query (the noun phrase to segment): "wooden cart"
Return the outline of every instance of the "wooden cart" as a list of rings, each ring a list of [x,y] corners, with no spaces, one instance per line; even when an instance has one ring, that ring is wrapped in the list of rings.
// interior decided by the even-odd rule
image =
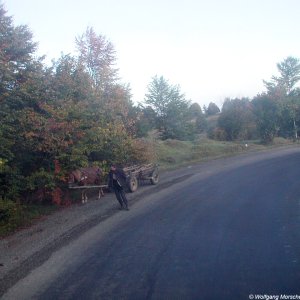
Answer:
[[[120,168],[120,170],[123,174],[126,179],[126,184],[130,192],[135,192],[142,181],[146,181],[149,180],[152,185],[156,185],[159,181],[159,177],[158,166],[155,164],[150,163],[152,164],[133,165]]]
[[[81,190],[81,199],[82,203],[86,203],[88,200],[87,191],[90,189],[97,189],[98,191],[98,199],[99,199],[104,196],[104,192],[103,189],[109,187],[105,184],[101,185],[91,185],[79,186],[69,185],[68,188],[70,189],[77,190],[75,189]]]

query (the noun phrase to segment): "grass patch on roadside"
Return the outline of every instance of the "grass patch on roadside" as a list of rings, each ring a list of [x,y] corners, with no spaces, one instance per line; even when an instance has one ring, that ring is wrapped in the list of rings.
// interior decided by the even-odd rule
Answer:
[[[14,232],[19,229],[32,225],[36,220],[42,217],[50,214],[58,210],[58,207],[54,205],[21,205],[12,201],[8,200],[4,201],[0,199],[0,237],[4,237]]]
[[[172,169],[191,163],[195,163],[205,161],[212,159],[236,155],[244,152],[264,150],[275,147],[292,144],[292,141],[281,138],[275,138],[273,143],[269,145],[263,145],[258,141],[229,142],[212,140],[206,138],[202,138],[196,141],[182,141],[174,140],[156,141],[156,150],[159,164],[162,169]]]

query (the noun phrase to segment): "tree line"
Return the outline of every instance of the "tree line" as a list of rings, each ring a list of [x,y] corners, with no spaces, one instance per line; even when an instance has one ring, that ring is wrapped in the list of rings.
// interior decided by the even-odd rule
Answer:
[[[62,203],[64,189],[69,171],[83,166],[97,165],[106,170],[111,162],[122,164],[132,162],[152,161],[154,154],[144,137],[152,130],[157,128],[161,138],[189,138],[191,128],[189,111],[190,105],[178,87],[172,86],[165,79],[154,77],[146,97],[146,106],[133,104],[129,85],[121,82],[115,65],[116,55],[113,44],[104,36],[95,32],[93,28],[87,28],[85,32],[75,38],[76,55],[63,54],[49,66],[44,61],[44,57],[37,56],[37,46],[28,27],[23,25],[15,26],[12,19],[1,4],[0,9],[0,146],[0,201],[12,200],[27,203],[36,201]],[[161,95],[155,95],[158,89],[165,89]],[[198,114],[202,114],[199,107]]]
[[[113,45],[105,36],[96,33],[92,27],[87,28],[85,32],[75,38],[76,55],[63,54],[49,66],[44,61],[44,57],[37,56],[37,46],[28,27],[23,25],[15,26],[12,18],[1,5],[0,10],[0,185],[0,201],[10,201],[26,203],[39,201],[44,202],[64,203],[68,171],[90,165],[97,165],[106,170],[111,162],[122,164],[154,160],[154,154],[151,147],[145,138],[150,132],[160,139],[194,140],[200,134],[208,133],[211,138],[228,140],[245,139],[259,137],[265,142],[270,142],[277,135],[297,138],[299,120],[299,89],[295,87],[299,79],[299,61],[291,56],[278,65],[280,75],[265,83],[268,91],[252,99],[226,99],[221,111],[214,102],[203,108],[187,99],[178,85],[174,85],[162,76],[154,76],[150,81],[144,100],[137,104],[133,103],[129,84],[120,81],[116,64],[116,53]],[[217,127],[208,128],[208,117],[218,115]]]
[[[246,98],[226,99],[223,105],[218,121],[217,127],[213,129],[210,134],[213,138],[232,141],[236,140],[259,139],[265,143],[271,143],[276,136],[297,140],[300,122],[300,89],[296,86],[300,79],[300,63],[299,59],[289,56],[277,65],[279,76],[274,76],[268,81],[264,80],[266,91],[257,95],[252,99]]]
[[[202,132],[206,132],[210,138],[229,141],[258,139],[264,143],[271,143],[276,136],[285,138],[298,139],[298,132],[300,128],[300,89],[297,85],[300,79],[300,60],[290,55],[277,65],[279,76],[272,76],[269,81],[263,80],[266,90],[252,98],[243,98],[225,99],[221,111],[215,103],[210,102],[208,107],[203,107],[204,112],[198,104],[185,100],[184,95],[181,94],[178,86],[169,86],[167,81],[162,77],[154,77],[149,87],[149,91],[145,98],[144,117],[148,118],[148,123],[159,130],[162,138],[193,139],[198,134]],[[217,123],[210,126],[208,120],[213,116],[217,117]]]

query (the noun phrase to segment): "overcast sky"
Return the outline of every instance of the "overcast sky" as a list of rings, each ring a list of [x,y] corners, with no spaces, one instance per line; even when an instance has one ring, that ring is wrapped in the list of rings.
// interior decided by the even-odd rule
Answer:
[[[142,101],[152,77],[156,75],[162,75],[172,84],[179,84],[187,98],[202,105],[214,102],[221,105],[226,97],[252,97],[264,90],[262,80],[277,74],[276,64],[291,55],[300,59],[300,0],[147,0],[3,0],[8,15],[14,16],[14,25],[27,24],[34,35],[34,40],[39,42],[39,54],[47,54],[47,61],[59,58],[61,53],[75,53],[75,37],[84,33],[88,26],[92,26],[96,32],[105,36],[115,45],[119,73],[124,83],[130,83],[134,101]]]

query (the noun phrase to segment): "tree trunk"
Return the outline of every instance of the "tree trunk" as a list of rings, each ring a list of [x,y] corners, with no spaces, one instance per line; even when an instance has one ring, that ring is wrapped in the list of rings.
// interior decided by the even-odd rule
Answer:
[[[295,119],[293,119],[294,131],[294,137],[296,141],[298,138],[297,128],[296,124]]]

